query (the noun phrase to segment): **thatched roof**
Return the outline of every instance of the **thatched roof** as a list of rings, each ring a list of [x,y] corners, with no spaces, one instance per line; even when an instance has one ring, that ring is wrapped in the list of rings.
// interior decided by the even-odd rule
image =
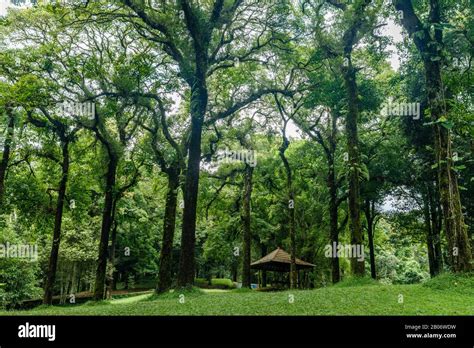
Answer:
[[[264,270],[282,272],[290,272],[291,256],[287,252],[280,248],[277,249],[260,259],[252,263],[251,266],[252,269]],[[295,261],[297,270],[310,268],[315,267],[315,265],[296,258]]]

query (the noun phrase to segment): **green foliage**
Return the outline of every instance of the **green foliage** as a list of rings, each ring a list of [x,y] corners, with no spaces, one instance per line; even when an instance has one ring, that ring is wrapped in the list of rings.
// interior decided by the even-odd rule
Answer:
[[[38,287],[38,282],[37,278],[38,270],[37,264],[28,260],[15,259],[11,258],[0,258],[0,305],[4,308],[12,308],[18,305],[24,300],[33,299],[40,297],[42,293],[42,289]]]
[[[38,273],[38,261],[34,259],[35,255],[31,255],[27,258],[14,257],[8,254],[4,254],[0,259],[0,303],[3,308],[15,307],[23,301],[28,299],[37,298],[41,293],[41,289],[39,289],[37,277]],[[0,243],[2,246],[2,250],[7,251],[7,248],[16,248],[20,245],[26,245],[25,241],[15,237],[13,231],[11,224],[3,229],[3,234],[0,238]]]
[[[200,288],[211,289],[233,289],[235,288],[235,284],[233,283],[231,279],[223,278],[212,278],[210,282],[210,284],[208,279],[200,278],[195,278],[194,283],[194,285]]]
[[[232,281],[233,280],[222,278],[223,279],[218,278],[214,278],[212,279],[211,280],[211,286],[215,288],[232,289],[236,287]]]
[[[442,64],[443,114],[434,120],[428,104],[423,59],[407,36],[396,46],[404,64],[396,72],[387,61],[390,38],[376,31],[393,15],[381,0],[372,1],[361,11],[364,1],[355,1],[343,10],[325,2],[315,7],[306,2],[223,2],[222,17],[209,33],[209,41],[202,48],[191,34],[192,29],[180,14],[180,2],[156,1],[152,12],[147,1],[138,1],[167,32],[149,28],[122,2],[94,2],[72,9],[49,5],[12,13],[0,21],[0,149],[3,160],[9,121],[6,111],[11,109],[15,126],[0,212],[0,241],[38,244],[39,262],[0,258],[0,295],[3,307],[13,307],[25,299],[38,297],[49,259],[61,171],[61,147],[66,133],[71,134],[69,172],[62,221],[58,268],[54,293],[89,291],[93,288],[105,200],[106,174],[113,159],[118,161],[112,189],[114,204],[112,230],[116,232],[115,259],[107,264],[107,274],[117,280],[119,288],[153,287],[163,251],[167,173],[180,167],[176,227],[171,254],[171,274],[175,285],[181,246],[182,204],[190,140],[190,112],[201,103],[194,88],[202,77],[194,74],[205,69],[206,106],[201,143],[191,150],[201,151],[196,231],[196,287],[230,290],[242,272],[242,202],[245,164],[241,163],[217,163],[217,152],[225,148],[255,150],[258,158],[253,174],[251,205],[251,262],[280,247],[290,251],[288,181],[279,153],[283,128],[281,107],[294,112],[285,130],[290,134],[286,155],[292,171],[292,188],[295,198],[296,256],[318,266],[307,274],[308,285],[317,291],[299,291],[296,306],[286,307],[286,293],[258,295],[246,289],[209,295],[194,287],[151,297],[148,309],[141,301],[107,302],[64,309],[65,313],[122,313],[141,309],[143,313],[182,314],[256,314],[387,314],[467,313],[460,300],[471,301],[472,275],[444,275],[428,280],[427,230],[431,223],[423,214],[428,203],[427,186],[439,191],[436,182],[440,163],[436,157],[434,127],[450,131],[453,168],[459,183],[466,224],[472,237],[474,230],[474,165],[472,143],[474,133],[472,51],[473,20],[466,0],[445,2],[441,8],[446,23],[427,24],[426,29],[443,31],[443,46],[429,59]],[[348,226],[348,174],[352,171],[359,173],[361,209],[365,202],[373,203],[376,279],[350,277],[350,259],[339,259],[343,282],[330,287],[331,261],[322,252],[330,240],[330,171],[334,170],[339,242],[349,244],[352,240]],[[351,61],[355,70],[358,141],[359,162],[350,166],[346,161],[349,102],[343,66],[348,47],[344,41],[355,23],[357,44],[351,46]],[[381,117],[379,108],[388,99],[422,103],[423,116],[420,122],[408,117]],[[63,100],[92,100],[97,110],[93,118],[62,115],[54,107]],[[214,1],[201,1],[199,6],[191,5],[196,25],[211,29]],[[397,291],[406,291],[410,302],[417,296],[438,296],[436,306],[422,300],[409,309],[392,301]],[[369,261],[367,230],[369,218],[361,212],[368,275]],[[429,2],[414,1],[415,11],[426,21]],[[175,307],[179,294],[190,295],[191,307]],[[441,248],[446,251],[445,231],[441,231]],[[59,313],[55,309],[39,308],[38,313]],[[430,212],[442,213],[436,201]],[[426,38],[424,30],[414,34],[414,38]],[[268,272],[269,284],[279,276]],[[263,300],[275,306],[257,306]],[[257,282],[257,272],[252,272],[252,282]]]
[[[398,273],[395,279],[397,283],[406,284],[411,284],[420,282],[429,278],[429,274],[421,269],[420,264],[414,260],[410,260],[403,263],[398,267],[399,269]]]

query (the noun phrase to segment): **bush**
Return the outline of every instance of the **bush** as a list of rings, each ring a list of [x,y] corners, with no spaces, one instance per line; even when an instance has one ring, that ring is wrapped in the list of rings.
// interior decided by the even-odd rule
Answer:
[[[22,301],[30,299],[40,298],[42,291],[36,284],[36,264],[29,261],[18,259],[8,259],[0,259],[0,306],[7,309],[14,308],[18,306]]]
[[[211,280],[211,285],[214,289],[215,288],[232,289],[236,287],[235,286],[231,279],[223,278],[215,278]]]
[[[418,283],[429,278],[429,274],[425,271],[421,269],[420,264],[414,260],[410,259],[400,264],[398,273],[396,278],[396,282],[402,284],[411,284]]]
[[[474,272],[469,273],[463,273],[459,274],[445,273],[439,275],[426,281],[422,286],[437,290],[447,290],[454,291],[460,294],[467,295],[465,294],[474,295]]]
[[[211,280],[211,284],[209,284],[208,280],[203,278],[195,278],[194,282],[195,286],[196,286],[200,288],[219,289],[233,289],[236,287],[235,286],[231,279],[223,278],[214,278]]]

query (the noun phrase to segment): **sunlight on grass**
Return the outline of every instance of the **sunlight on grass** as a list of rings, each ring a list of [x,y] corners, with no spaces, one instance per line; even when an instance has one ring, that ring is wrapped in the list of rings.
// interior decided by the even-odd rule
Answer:
[[[221,289],[203,289],[202,288],[203,292],[208,293],[227,293],[231,292],[231,290]]]
[[[141,301],[145,300],[149,298],[154,294],[150,293],[147,293],[149,294],[144,294],[135,296],[131,296],[123,298],[112,300],[111,303],[113,305],[119,305],[135,303]]]

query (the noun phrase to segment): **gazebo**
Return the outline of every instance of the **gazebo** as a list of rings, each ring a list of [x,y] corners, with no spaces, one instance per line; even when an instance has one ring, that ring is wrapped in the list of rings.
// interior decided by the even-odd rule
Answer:
[[[278,248],[262,258],[252,263],[251,264],[251,269],[255,269],[261,271],[286,272],[290,272],[291,261],[291,257],[289,253],[278,247]],[[298,278],[298,285],[300,285],[300,277],[299,270],[307,270],[315,267],[315,265],[297,258],[296,257],[295,261]],[[263,286],[266,286],[266,277],[264,277],[263,282]]]

